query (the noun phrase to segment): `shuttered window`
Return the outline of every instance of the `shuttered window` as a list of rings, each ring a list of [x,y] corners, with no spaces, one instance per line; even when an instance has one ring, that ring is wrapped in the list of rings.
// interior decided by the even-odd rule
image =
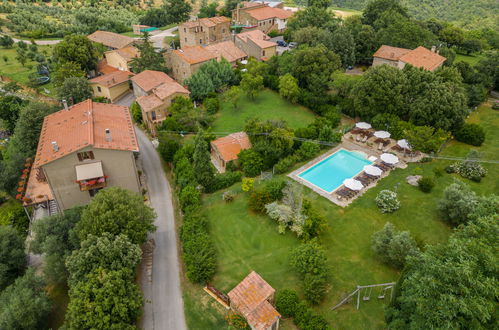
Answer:
[[[85,151],[87,152],[83,152],[77,153],[78,160],[81,161],[79,162],[86,160],[93,160],[94,158],[94,156],[93,151]]]

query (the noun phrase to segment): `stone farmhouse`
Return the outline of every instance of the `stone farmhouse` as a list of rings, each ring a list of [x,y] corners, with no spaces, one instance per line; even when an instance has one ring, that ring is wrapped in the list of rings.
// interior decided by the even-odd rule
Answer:
[[[187,46],[179,49],[171,51],[167,54],[167,62],[170,66],[173,78],[179,82],[182,83],[193,74],[205,63],[213,59],[217,59],[217,55],[200,46]]]
[[[89,80],[89,83],[95,97],[104,97],[109,100],[113,103],[120,98],[130,91],[130,77],[134,75],[133,72],[116,70],[107,74],[101,75]]]
[[[238,34],[235,37],[235,42],[236,46],[249,56],[257,59],[258,60],[264,61],[269,59],[276,54],[276,50],[277,44],[271,41],[269,36],[268,36],[260,30],[252,30],[254,31],[249,31]]]
[[[178,28],[181,48],[186,46],[207,45],[218,42],[225,41],[230,39],[230,19],[223,16],[217,16],[219,17],[203,18],[181,23]]]
[[[225,59],[234,66],[235,66],[238,61],[246,60],[247,55],[244,51],[237,47],[233,41],[229,40],[230,41],[226,41],[214,44],[210,44],[204,48],[217,57],[218,62],[223,58]]]
[[[104,54],[107,65],[123,71],[131,71],[130,62],[135,58],[140,57],[140,52],[136,47],[132,46],[128,46],[123,48],[122,48],[105,52]]]
[[[146,70],[131,78],[136,101],[141,108],[143,121],[144,121],[153,135],[156,133],[156,126],[166,119],[168,115],[168,108],[172,103],[176,97],[180,96],[189,97],[189,91],[166,74],[158,71]]]
[[[30,174],[24,199],[24,206],[47,207],[63,210],[76,206],[88,204],[93,196],[102,188],[117,186],[139,193],[140,185],[135,160],[135,153],[139,152],[139,146],[128,107],[94,102],[90,99],[82,102],[49,115],[44,118],[35,159]]]
[[[241,2],[232,12],[232,21],[239,25],[243,25],[249,28],[253,28],[258,29],[265,33],[268,33],[273,30],[281,32],[285,30],[288,19],[293,16],[293,12],[277,7],[271,7],[268,3],[252,2]]]
[[[231,308],[239,313],[247,320],[248,324],[252,330],[275,330],[279,328],[279,321],[281,316],[272,304],[274,299],[275,289],[270,286],[261,276],[253,271],[245,278],[233,289],[228,294]]]
[[[441,67],[446,60],[446,58],[438,54],[435,47],[432,47],[432,50],[428,50],[427,48],[420,46],[413,50],[383,45],[373,54],[373,67],[385,64],[401,69],[407,64],[430,71],[434,71]]]
[[[224,173],[229,162],[234,161],[238,159],[238,154],[243,150],[251,148],[251,143],[248,136],[245,132],[237,132],[221,138],[216,139],[211,142],[211,158],[212,162],[216,168],[220,173]]]

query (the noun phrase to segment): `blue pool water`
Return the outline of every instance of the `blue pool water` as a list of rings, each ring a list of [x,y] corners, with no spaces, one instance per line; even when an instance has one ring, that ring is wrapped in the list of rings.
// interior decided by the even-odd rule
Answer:
[[[327,192],[332,192],[341,185],[345,179],[353,177],[363,170],[363,166],[373,163],[366,159],[360,154],[342,149],[341,149],[312,167],[302,172],[298,176]]]

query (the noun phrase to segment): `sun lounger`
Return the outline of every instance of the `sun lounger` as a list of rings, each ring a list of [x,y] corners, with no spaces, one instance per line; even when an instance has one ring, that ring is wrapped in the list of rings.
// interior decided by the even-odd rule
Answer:
[[[368,137],[369,136],[365,135],[361,142],[365,143],[367,141]]]
[[[356,141],[359,142],[360,142],[362,137],[361,137],[360,133],[358,136],[357,134]]]
[[[382,150],[383,146],[383,144],[384,143],[380,142],[378,148],[378,150]]]

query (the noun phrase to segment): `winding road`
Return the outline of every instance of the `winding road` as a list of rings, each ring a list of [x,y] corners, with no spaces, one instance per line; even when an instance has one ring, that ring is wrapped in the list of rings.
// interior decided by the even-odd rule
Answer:
[[[171,188],[167,180],[158,154],[149,139],[137,126],[136,131],[140,148],[140,154],[147,179],[147,183],[151,204],[157,214],[156,224],[157,231],[149,236],[155,240],[155,247],[153,255],[152,283],[144,279],[142,287],[145,303],[141,329],[174,330],[186,330],[186,325],[180,283],[180,270],[177,246]]]

